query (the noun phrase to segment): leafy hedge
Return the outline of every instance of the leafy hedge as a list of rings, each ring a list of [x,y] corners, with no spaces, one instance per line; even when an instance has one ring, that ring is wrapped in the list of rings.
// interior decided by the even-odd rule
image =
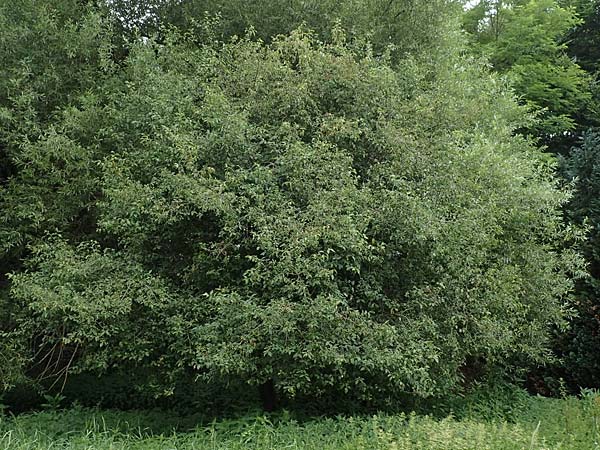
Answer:
[[[156,395],[168,395],[179,378],[192,374],[204,380],[240,380],[256,386],[274,380],[277,389],[289,396],[337,391],[365,398],[400,390],[428,396],[457,386],[466,361],[475,359],[503,368],[519,357],[544,362],[549,324],[561,323],[573,272],[580,271],[580,258],[564,244],[578,234],[562,224],[560,208],[569,195],[557,187],[552,164],[533,144],[513,132],[527,118],[502,80],[488,75],[479,62],[464,56],[458,43],[426,58],[380,52],[334,27],[329,42],[321,42],[303,28],[265,44],[249,36],[224,43],[204,42],[172,30],[160,42],[140,38],[116,59],[111,25],[101,14],[77,5],[62,9],[32,1],[24,4],[23,17],[7,14],[8,2],[0,3],[9,38],[27,26],[48,39],[49,45],[28,58],[25,50],[2,54],[2,113],[1,149],[12,165],[0,191],[0,233],[3,251],[12,258],[0,321],[9,356],[31,377],[60,379],[69,371],[103,372],[131,367],[159,373]],[[10,79],[30,90],[11,90]],[[27,49],[38,41],[26,40],[18,44]],[[68,57],[49,64],[55,54]]]

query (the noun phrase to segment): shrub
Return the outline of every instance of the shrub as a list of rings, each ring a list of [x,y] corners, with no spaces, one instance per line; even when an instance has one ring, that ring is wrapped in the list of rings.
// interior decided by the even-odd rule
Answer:
[[[104,372],[134,366],[159,374],[157,395],[168,395],[179,378],[192,374],[202,379],[271,385],[290,396],[336,391],[364,399],[401,390],[427,396],[455,387],[462,376],[459,369],[470,359],[501,367],[518,357],[544,361],[549,324],[561,322],[571,272],[579,269],[579,258],[562,244],[572,235],[561,223],[560,207],[568,195],[556,187],[552,163],[528,141],[512,134],[526,117],[501,80],[490,76],[454,47],[428,58],[378,56],[361,40],[351,40],[337,27],[330,43],[322,43],[304,29],[276,38],[270,45],[244,38],[206,46],[172,32],[163,42],[143,41],[133,45],[121,66],[111,66],[96,88],[80,93],[76,102],[56,110],[36,139],[11,143],[19,168],[0,193],[7,220],[0,220],[0,233],[20,236],[22,267],[11,274],[8,340],[24,349],[33,347],[29,376],[63,376],[68,370]],[[40,214],[15,214],[32,209]]]

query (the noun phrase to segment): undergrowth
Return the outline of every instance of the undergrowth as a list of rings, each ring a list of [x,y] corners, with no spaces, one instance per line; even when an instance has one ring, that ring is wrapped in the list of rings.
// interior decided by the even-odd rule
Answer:
[[[455,399],[444,407],[457,410],[443,415],[408,413],[382,413],[370,415],[339,415],[335,417],[311,417],[288,411],[265,415],[256,411],[234,418],[209,420],[201,414],[182,416],[162,411],[123,412],[76,407],[65,410],[55,410],[12,416],[0,416],[0,450],[69,449],[119,450],[124,449],[212,449],[251,450],[281,449],[350,450],[357,449],[468,450],[502,449],[511,450],[600,450],[600,394],[585,390],[580,398],[570,397],[555,399],[528,396],[520,391],[500,388],[499,392],[475,392],[461,402]]]

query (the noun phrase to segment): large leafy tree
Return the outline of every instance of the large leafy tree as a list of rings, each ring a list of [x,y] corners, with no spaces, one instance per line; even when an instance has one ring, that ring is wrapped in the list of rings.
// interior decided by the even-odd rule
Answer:
[[[570,234],[561,223],[560,207],[568,195],[557,188],[548,159],[528,140],[513,134],[527,116],[501,79],[489,75],[462,51],[457,33],[447,32],[444,51],[430,53],[431,46],[415,37],[410,52],[371,46],[357,33],[356,38],[335,27],[324,44],[303,28],[268,43],[241,37],[226,43],[199,41],[197,33],[170,31],[158,41],[140,39],[114,59],[114,37],[96,7],[69,5],[72,16],[62,22],[53,2],[30,2],[32,24],[66,40],[66,44],[45,48],[38,67],[50,66],[72,47],[86,49],[79,68],[71,73],[72,89],[58,90],[51,104],[29,105],[32,126],[10,121],[2,126],[7,158],[13,166],[0,192],[2,252],[13,257],[3,270],[11,272],[3,292],[2,355],[14,355],[31,377],[63,376],[69,370],[103,371],[131,367],[152,369],[164,391],[181,375],[190,373],[212,379],[241,379],[252,384],[274,385],[285,393],[353,392],[364,397],[401,390],[426,395],[457,386],[462,365],[475,358],[500,367],[519,356],[544,361],[548,324],[561,322],[571,271],[578,270],[578,257],[562,246]],[[22,83],[38,90],[49,89],[42,76]],[[10,96],[2,99],[6,112],[16,109]],[[11,19],[9,30],[25,26],[22,19]],[[25,52],[10,63],[17,68],[27,57]]]
[[[575,8],[550,0],[487,1],[480,2],[465,13],[464,25],[474,38],[476,50],[486,55],[495,70],[508,76],[516,92],[538,115],[538,120],[523,130],[537,137],[553,151],[566,152],[588,126],[598,123],[597,110],[593,94],[593,80],[567,52],[566,36],[580,23]]]

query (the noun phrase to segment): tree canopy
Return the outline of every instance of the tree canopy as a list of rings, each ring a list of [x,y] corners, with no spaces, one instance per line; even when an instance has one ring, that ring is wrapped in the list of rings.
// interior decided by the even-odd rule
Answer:
[[[577,60],[570,56],[566,37],[582,23],[575,7],[552,0],[486,1],[480,2],[465,14],[464,26],[476,42],[476,50],[487,56],[495,70],[508,76],[516,92],[538,115],[538,120],[524,129],[538,138],[553,151],[565,152],[577,141],[577,137],[589,126],[598,124],[598,110],[594,95],[593,76],[580,67]]]
[[[180,375],[192,373],[204,379],[240,379],[256,385],[272,380],[287,395],[345,392],[367,398],[380,393],[406,391],[428,396],[457,386],[462,368],[471,358],[502,368],[518,358],[546,360],[549,325],[562,323],[573,273],[581,272],[581,262],[569,245],[579,234],[562,223],[561,207],[569,197],[554,177],[554,163],[527,138],[514,133],[531,117],[515,100],[505,80],[487,72],[482,61],[465,54],[454,3],[439,3],[439,14],[431,14],[431,4],[407,0],[392,2],[384,15],[380,2],[344,2],[338,25],[320,13],[299,28],[296,17],[259,16],[261,1],[247,7],[239,24],[227,8],[218,9],[224,20],[185,25],[165,19],[158,36],[128,36],[105,9],[85,2],[25,0],[17,13],[6,0],[0,0],[1,21],[0,138],[4,170],[0,190],[0,238],[3,263],[0,355],[11,362],[2,382],[10,384],[19,370],[30,377],[61,377],[67,370],[105,372],[115,368],[140,367],[159,374],[163,394]],[[402,24],[410,24],[416,33],[402,34]],[[248,24],[261,31],[239,34]],[[370,28],[370,17],[386,18]],[[429,28],[443,35],[433,41]],[[440,17],[453,18],[441,27]]]

